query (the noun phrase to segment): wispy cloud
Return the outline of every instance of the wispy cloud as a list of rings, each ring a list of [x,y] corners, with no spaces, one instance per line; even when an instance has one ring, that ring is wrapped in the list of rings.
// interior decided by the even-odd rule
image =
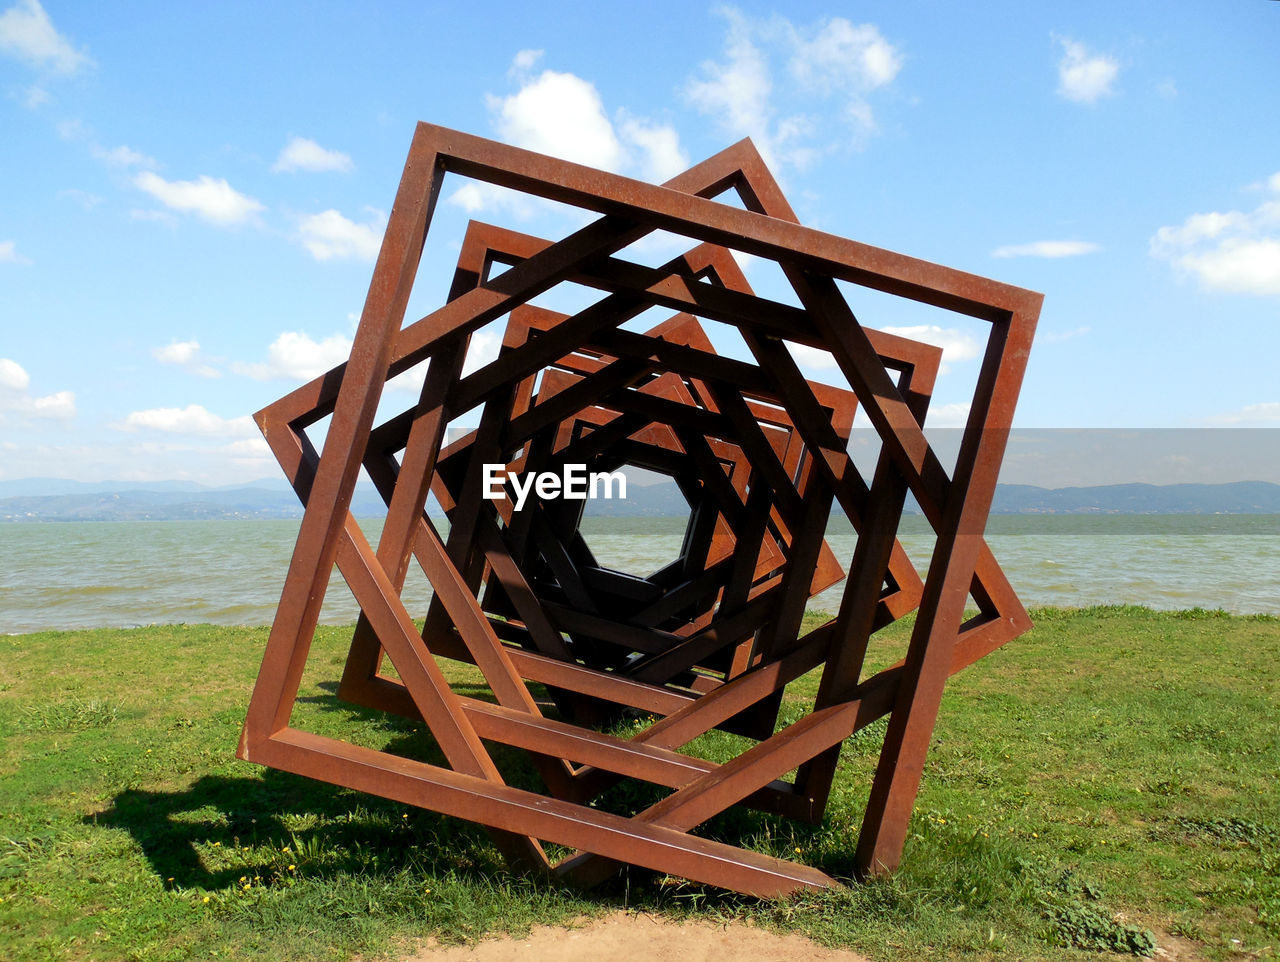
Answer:
[[[268,347],[266,362],[252,363],[236,362],[232,364],[232,371],[259,380],[265,380],[277,378],[304,381],[309,380],[346,361],[351,353],[352,341],[343,334],[334,334],[318,342],[303,332],[292,331],[280,334]]]
[[[74,392],[61,391],[41,396],[30,393],[30,376],[22,366],[12,359],[0,358],[0,418],[7,414],[46,419],[71,419],[76,413]]]
[[[282,149],[271,170],[278,172],[349,172],[354,170],[354,164],[348,154],[338,151],[324,148],[313,140],[295,136]]]
[[[191,214],[220,226],[232,226],[245,223],[266,207],[258,201],[236,190],[224,179],[216,179],[206,175],[187,181],[168,181],[151,171],[142,171],[132,180],[135,186],[152,196],[166,207],[177,212]]]
[[[106,148],[97,144],[90,144],[90,151],[95,158],[111,166],[122,167],[131,167],[154,168],[159,166],[157,162],[149,156],[124,145],[120,145],[113,148]]]
[[[8,263],[22,265],[30,265],[31,261],[17,252],[17,246],[15,241],[9,240],[5,241],[0,241],[0,263]]]
[[[131,412],[123,420],[112,425],[115,429],[127,432],[150,431],[199,437],[250,437],[257,434],[257,429],[251,417],[247,415],[231,418],[224,418],[209,411],[201,405],[191,404],[184,408],[155,408]]]
[[[939,369],[940,374],[948,373],[952,364],[974,359],[982,352],[982,346],[974,336],[966,331],[954,328],[946,328],[936,325],[912,325],[910,326],[887,326],[883,328],[885,332],[940,347],[943,351],[942,360]]]
[[[93,64],[92,59],[58,31],[38,0],[20,0],[0,14],[0,51],[32,66],[50,69],[59,74],[70,76]]]
[[[839,16],[800,27],[783,17],[754,18],[730,6],[719,11],[728,23],[723,58],[702,63],[699,76],[686,83],[685,96],[696,109],[713,118],[731,136],[750,136],[770,164],[786,163],[799,168],[842,143],[860,146],[879,127],[870,100],[872,93],[893,83],[902,68],[905,56],[872,24],[856,24]],[[805,110],[817,101],[828,110],[832,101],[843,124],[820,123]]]
[[[1206,290],[1265,295],[1280,295],[1280,171],[1266,181],[1267,199],[1250,211],[1209,212],[1192,214],[1179,225],[1159,227],[1149,244],[1151,256],[1168,261],[1177,269],[1196,278]]]
[[[1265,427],[1280,425],[1280,401],[1247,405],[1235,411],[1210,416],[1204,419],[1209,424],[1227,427]]]
[[[207,378],[216,378],[221,376],[221,372],[206,362],[202,356],[199,343],[194,340],[181,342],[174,342],[162,347],[153,348],[151,352],[154,358],[162,364],[177,366],[196,376]]]
[[[27,110],[35,110],[51,100],[51,95],[45,87],[38,84],[34,84],[24,90],[16,97]]]
[[[330,209],[319,213],[305,217],[299,224],[299,236],[303,245],[314,258],[323,261],[335,259],[351,259],[371,261],[377,258],[387,218],[380,211],[369,211],[369,219],[363,224],[348,219],[337,210]]]
[[[1003,246],[993,250],[991,256],[999,258],[1032,257],[1053,259],[1085,255],[1101,250],[1100,245],[1092,242],[1069,240],[1043,240],[1024,244]]]
[[[1063,51],[1058,63],[1058,92],[1063,98],[1077,103],[1092,104],[1104,97],[1114,94],[1114,85],[1120,71],[1120,62],[1113,57],[1090,50],[1085,44],[1067,37],[1058,36],[1054,38]]]

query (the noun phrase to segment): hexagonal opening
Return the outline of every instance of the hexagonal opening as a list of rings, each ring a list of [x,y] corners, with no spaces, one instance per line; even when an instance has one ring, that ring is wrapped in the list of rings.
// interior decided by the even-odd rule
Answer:
[[[648,579],[680,562],[689,538],[694,513],[688,497],[675,477],[667,472],[628,462],[620,468],[627,477],[627,500],[588,499],[585,503],[576,529],[599,568],[636,578]]]

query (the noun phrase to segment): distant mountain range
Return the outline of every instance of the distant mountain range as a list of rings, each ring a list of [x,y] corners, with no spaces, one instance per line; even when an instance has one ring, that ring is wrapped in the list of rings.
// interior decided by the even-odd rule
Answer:
[[[51,479],[0,482],[0,522],[285,519],[301,518],[302,508],[292,490],[284,481],[263,481],[244,486],[210,487],[191,482],[107,482],[92,484]],[[998,485],[993,506],[993,514],[1280,514],[1280,485],[1266,482],[1238,482],[1222,484],[1127,484],[1051,489],[1028,485]],[[687,513],[687,505],[673,482],[630,484],[626,500],[598,500],[591,503],[590,514],[603,517],[678,516]],[[386,510],[372,486],[360,485],[352,502],[357,517],[379,516]]]

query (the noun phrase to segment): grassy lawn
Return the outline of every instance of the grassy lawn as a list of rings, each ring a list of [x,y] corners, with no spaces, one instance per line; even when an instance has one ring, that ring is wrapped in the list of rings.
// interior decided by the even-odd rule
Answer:
[[[0,637],[0,956],[9,960],[395,957],[423,938],[465,939],[627,907],[679,916],[744,917],[860,950],[874,959],[997,958],[1072,959],[1151,951],[1150,933],[1188,958],[1276,958],[1280,948],[1280,619],[1204,612],[1157,613],[1137,607],[1034,611],[1036,630],[956,677],[948,689],[901,870],[889,879],[767,904],[639,872],[588,895],[506,873],[483,831],[471,825],[239,762],[232,755],[267,632],[190,625]],[[849,740],[826,822],[814,828],[749,814],[731,814],[706,825],[707,834],[794,857],[846,878],[882,726]],[[294,719],[298,726],[428,757],[433,750],[420,726],[345,706],[332,696],[350,631],[325,628],[317,640]],[[713,734],[693,746],[713,759],[734,749],[734,739]],[[887,661],[903,643],[904,627],[879,640],[874,657]],[[794,684],[783,713],[798,713],[811,678]]]

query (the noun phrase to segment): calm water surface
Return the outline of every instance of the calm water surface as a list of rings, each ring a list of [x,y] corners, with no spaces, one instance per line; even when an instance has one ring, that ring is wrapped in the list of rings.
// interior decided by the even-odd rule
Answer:
[[[297,521],[206,521],[0,524],[0,633],[160,623],[270,624],[298,530]],[[993,518],[987,539],[1020,596],[1029,605],[1141,604],[1157,608],[1219,607],[1233,612],[1280,614],[1280,518],[1273,516],[998,516]],[[588,519],[584,534],[602,564],[645,575],[674,558],[682,542],[683,520],[670,518],[596,518]],[[322,618],[325,623],[353,622],[358,609],[340,577],[332,579]],[[908,517],[900,536],[909,555],[923,568],[933,544],[922,518]],[[828,541],[841,560],[851,558],[857,536],[842,518],[829,528]],[[405,590],[411,613],[423,612],[431,591],[416,568]],[[812,606],[835,610],[839,601],[838,587],[821,595]],[[365,523],[366,534],[375,545],[381,522]]]

